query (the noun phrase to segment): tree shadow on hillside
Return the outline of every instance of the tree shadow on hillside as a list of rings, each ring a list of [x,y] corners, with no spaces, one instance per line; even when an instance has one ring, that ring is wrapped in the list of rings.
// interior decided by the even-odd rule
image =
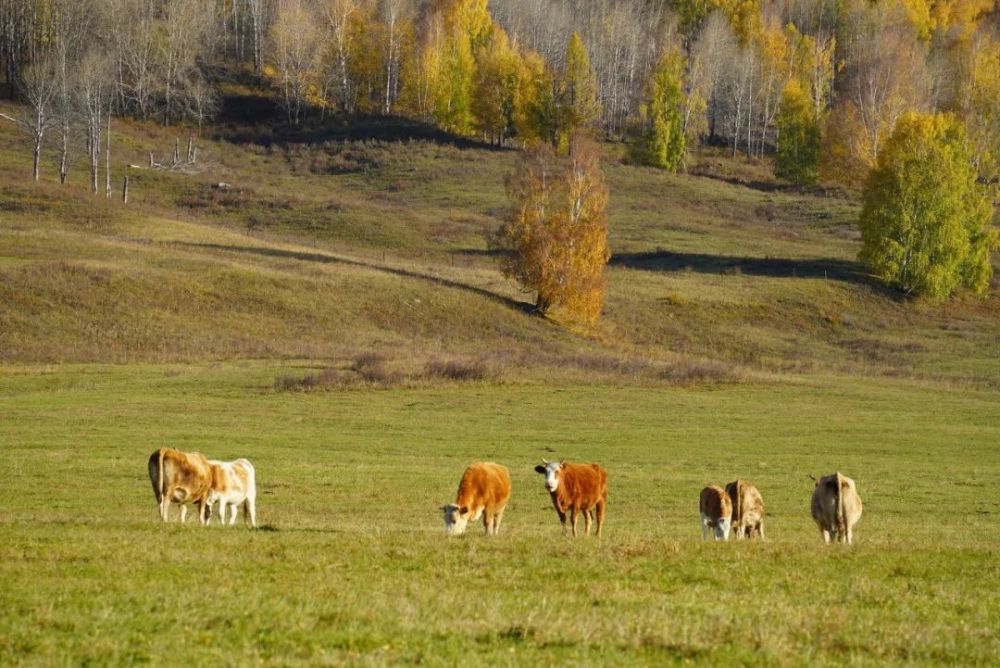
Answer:
[[[691,271],[708,274],[740,274],[784,278],[823,278],[871,286],[873,285],[861,264],[853,261],[825,258],[795,260],[784,258],[761,258],[673,252],[660,250],[655,252],[614,254],[610,260],[610,265],[650,271],[667,272]]]
[[[391,143],[418,141],[464,148],[499,151],[515,150],[511,148],[497,146],[447,132],[430,123],[398,116],[362,115],[347,117],[340,115],[328,115],[323,119],[316,113],[309,113],[299,125],[293,126],[288,123],[282,111],[273,99],[262,95],[227,96],[213,128],[212,138],[240,144],[254,144],[263,146],[304,144],[319,145],[329,142],[372,141]]]
[[[415,271],[382,265],[376,263],[348,258],[324,253],[292,251],[270,247],[241,246],[211,243],[173,242],[177,246],[234,252],[266,257],[296,259],[302,261],[358,267],[402,277],[425,281],[440,286],[465,291],[491,300],[511,309],[530,315],[537,315],[537,310],[534,304],[521,301],[495,293],[485,289],[457,281]]]

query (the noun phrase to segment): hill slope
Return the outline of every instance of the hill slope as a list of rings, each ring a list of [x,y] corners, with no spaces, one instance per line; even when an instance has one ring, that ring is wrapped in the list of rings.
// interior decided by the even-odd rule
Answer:
[[[792,370],[916,376],[996,385],[1000,376],[1000,300],[996,287],[986,299],[961,298],[942,305],[905,301],[868,280],[857,263],[856,204],[849,196],[787,191],[760,175],[763,169],[711,153],[696,157],[692,171],[712,176],[671,175],[608,161],[612,258],[606,314],[596,330],[580,332],[530,314],[529,297],[499,275],[484,239],[506,213],[502,176],[516,165],[516,153],[453,144],[442,140],[350,141],[311,136],[310,141],[267,146],[201,139],[194,174],[132,168],[129,207],[88,195],[79,168],[66,188],[49,181],[34,185],[26,177],[28,148],[7,124],[0,128],[0,275],[0,360],[9,362],[233,359],[251,357],[313,358],[336,364],[374,351],[395,364],[417,366],[436,356],[485,360],[504,374],[525,378],[538,368],[663,379],[681,365],[714,378]],[[183,131],[122,122],[114,136],[116,180],[128,164],[146,164],[148,151],[166,155]]]

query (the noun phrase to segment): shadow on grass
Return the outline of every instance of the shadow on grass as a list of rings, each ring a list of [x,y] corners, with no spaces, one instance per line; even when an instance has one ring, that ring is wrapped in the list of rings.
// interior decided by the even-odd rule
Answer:
[[[211,243],[175,242],[174,245],[186,247],[226,251],[270,257],[295,259],[301,261],[343,265],[364,268],[407,278],[426,281],[441,286],[461,290],[484,297],[517,311],[530,315],[538,315],[534,304],[517,300],[474,286],[462,282],[409,270],[324,253],[291,251],[269,247],[252,247]]]
[[[669,272],[690,271],[709,274],[744,274],[756,276],[802,278],[824,278],[866,285],[870,287],[874,285],[859,262],[829,258],[795,260],[784,258],[762,258],[729,256],[695,253],[683,253],[659,250],[654,252],[615,254],[610,260],[610,265],[650,271]]]
[[[516,150],[509,147],[502,147],[447,132],[430,123],[398,116],[346,116],[332,115],[322,119],[312,115],[293,127],[286,121],[272,100],[263,96],[241,96],[228,100],[214,127],[213,138],[233,143],[254,144],[265,146],[298,144],[317,145],[328,142],[373,141],[392,143],[415,141],[454,146],[461,149],[472,148],[483,150],[503,151]]]

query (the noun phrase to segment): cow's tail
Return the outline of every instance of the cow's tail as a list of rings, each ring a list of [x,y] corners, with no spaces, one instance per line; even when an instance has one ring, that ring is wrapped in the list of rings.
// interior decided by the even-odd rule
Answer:
[[[165,492],[163,488],[163,477],[164,449],[160,448],[158,451],[158,470],[157,493],[157,498],[158,502],[161,502]]]
[[[847,524],[845,512],[843,488],[846,483],[844,477],[840,472],[835,473],[836,481],[837,506],[836,511],[837,533],[840,540],[846,540],[846,528]]]
[[[742,523],[742,487],[743,481],[738,479],[737,480],[735,486],[735,498],[733,506],[733,510],[732,523],[734,524],[738,522]]]

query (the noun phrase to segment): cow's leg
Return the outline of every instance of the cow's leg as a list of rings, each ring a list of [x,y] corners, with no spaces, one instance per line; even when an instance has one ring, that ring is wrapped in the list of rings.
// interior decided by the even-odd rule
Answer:
[[[250,526],[256,529],[255,508],[255,500],[249,496],[244,503],[244,519],[245,523],[249,519]]]
[[[603,500],[596,505],[595,513],[596,517],[596,534],[599,538],[602,533],[602,528],[604,520],[605,509],[605,505]]]
[[[227,507],[230,512],[230,517],[229,526],[234,526],[237,518],[238,512],[238,508],[236,504],[232,504]]]
[[[494,535],[498,535],[499,530],[502,520],[505,507],[501,507],[495,516],[494,521],[494,528],[493,526]]]
[[[570,508],[571,518],[572,533],[573,537],[577,537],[577,526],[578,516],[579,510],[575,505]]]
[[[707,540],[709,530],[707,518],[704,514],[701,514],[701,525],[703,540],[703,542]]]
[[[758,538],[762,541],[764,540],[764,521],[762,517],[758,524],[756,529]]]
[[[844,535],[847,544],[850,545],[852,544],[852,530],[850,526],[847,526]]]
[[[491,510],[487,509],[483,514],[483,522],[485,530],[487,536],[491,536],[492,534],[493,514]]]
[[[162,522],[168,522],[169,518],[169,510],[170,500],[167,495],[163,495],[160,502],[159,507]]]
[[[180,519],[181,523],[185,523],[186,521],[187,507],[187,503],[180,503]]]
[[[820,531],[822,539],[823,539],[824,543],[829,544],[831,539],[829,531],[825,529],[821,529]]]

